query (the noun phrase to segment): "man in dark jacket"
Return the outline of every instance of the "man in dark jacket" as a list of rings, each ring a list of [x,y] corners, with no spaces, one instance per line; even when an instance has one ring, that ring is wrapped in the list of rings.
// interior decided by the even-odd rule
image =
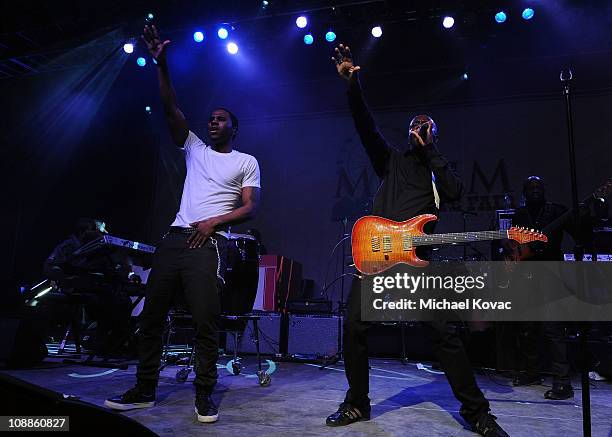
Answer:
[[[430,117],[423,115],[415,117],[410,124],[410,148],[404,152],[389,145],[378,130],[363,98],[358,76],[359,66],[354,65],[349,48],[340,44],[335,50],[334,61],[340,76],[348,81],[348,100],[357,131],[373,166],[382,183],[375,197],[372,214],[393,220],[404,221],[420,214],[438,212],[440,200],[458,200],[463,192],[463,183],[450,168],[447,161],[437,149],[437,127]],[[484,436],[508,436],[489,412],[489,404],[476,383],[463,344],[456,334],[452,333],[445,322],[431,322],[426,325],[434,350],[447,377],[453,392],[462,405],[460,413],[475,431]],[[337,412],[327,417],[327,426],[342,426],[370,418],[369,380],[367,340],[368,323],[361,321],[361,281],[357,279],[352,283],[347,306],[348,310],[344,326],[344,360],[349,389]],[[433,230],[432,222],[427,232]]]

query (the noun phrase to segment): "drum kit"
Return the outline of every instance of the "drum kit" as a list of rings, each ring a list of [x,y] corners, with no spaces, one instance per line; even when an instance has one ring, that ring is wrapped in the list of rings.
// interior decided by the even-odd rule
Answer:
[[[256,296],[259,277],[260,245],[256,238],[249,234],[227,233],[223,235],[228,239],[227,260],[227,267],[221,302],[222,314],[233,315],[244,315],[252,311]]]

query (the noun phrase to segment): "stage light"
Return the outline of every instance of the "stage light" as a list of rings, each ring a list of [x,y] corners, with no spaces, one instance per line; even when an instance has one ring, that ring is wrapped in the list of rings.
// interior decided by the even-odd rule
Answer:
[[[462,75],[463,80],[468,80],[469,78],[468,74],[467,72]]]
[[[533,18],[535,12],[534,11],[532,8],[525,8],[522,13],[522,18],[526,20],[529,20]]]
[[[498,23],[503,23],[506,21],[507,17],[505,12],[504,11],[500,11],[495,14],[495,21]]]
[[[125,53],[129,54],[133,53],[134,49],[134,45],[131,43],[126,43],[125,45],[124,43],[123,49]]]
[[[455,22],[454,18],[450,16],[445,16],[442,23],[444,28],[448,29],[453,27]]]
[[[203,41],[204,37],[203,33],[200,31],[196,31],[195,33],[194,31],[193,37],[194,41],[198,43]]]
[[[333,42],[336,38],[336,34],[332,31],[328,31],[325,36],[325,39],[329,42]]]
[[[308,45],[309,45],[313,44],[314,40],[313,35],[309,33],[310,34],[306,34],[303,39],[305,44]]]
[[[145,109],[145,110],[147,114],[151,114],[152,112],[152,110],[150,106],[146,106]]]
[[[220,39],[225,40],[229,35],[229,31],[224,27],[220,27],[217,32],[217,34]]]
[[[136,59],[138,60],[136,61],[138,66],[143,67],[146,65],[146,59],[144,57],[140,57]]]
[[[227,44],[227,50],[230,54],[234,55],[237,54],[239,49],[237,44],[233,42],[231,42]]]
[[[269,1],[267,0],[263,0],[261,4],[261,7],[264,11],[269,5]]]
[[[34,297],[34,299],[37,299],[46,294],[53,289],[53,288],[49,286],[43,289],[37,294]]]
[[[154,14],[152,13],[148,13],[146,17],[146,21],[149,22],[151,22],[154,18]]]
[[[51,291],[57,291],[58,287],[55,281],[46,279],[41,282],[33,286],[29,287],[20,287],[20,291],[25,303],[29,306],[36,306],[37,304],[36,300]]]
[[[296,24],[298,28],[304,28],[307,26],[308,22],[307,18],[304,16],[299,16],[296,20]]]
[[[382,29],[380,26],[376,26],[372,28],[371,33],[374,37],[378,38],[382,36]]]

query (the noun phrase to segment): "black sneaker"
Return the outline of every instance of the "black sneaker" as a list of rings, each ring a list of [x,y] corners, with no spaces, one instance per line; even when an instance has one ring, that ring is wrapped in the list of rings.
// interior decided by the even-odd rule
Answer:
[[[544,395],[545,399],[554,400],[563,400],[571,398],[575,395],[572,387],[570,384],[553,384],[553,389],[546,391]]]
[[[340,404],[340,405],[337,411],[326,419],[326,425],[331,426],[345,426],[358,421],[366,421],[370,419],[370,411],[363,411],[356,407],[348,403],[344,402]]]
[[[106,400],[104,405],[115,410],[119,410],[123,411],[127,410],[152,407],[155,403],[155,391],[146,391],[140,386],[137,385],[130,389],[123,394]]]
[[[510,437],[499,425],[496,421],[496,416],[489,413],[485,413],[480,415],[476,422],[472,426],[473,431],[485,437]]]
[[[197,421],[205,423],[212,423],[218,421],[218,410],[216,406],[213,401],[210,393],[202,392],[197,392],[195,402],[195,411],[197,415]]]
[[[536,374],[522,373],[515,376],[512,382],[513,386],[523,386],[538,385],[542,383],[542,378]]]

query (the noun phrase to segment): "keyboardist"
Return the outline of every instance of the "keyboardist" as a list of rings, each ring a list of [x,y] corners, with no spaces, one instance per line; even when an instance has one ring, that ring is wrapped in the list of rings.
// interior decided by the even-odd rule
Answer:
[[[96,321],[95,339],[91,345],[98,355],[105,355],[112,349],[118,350],[114,344],[114,339],[123,338],[129,328],[131,307],[129,297],[115,292],[111,286],[105,286],[105,274],[109,271],[113,271],[127,278],[131,266],[117,266],[107,257],[83,257],[73,256],[76,250],[108,233],[104,221],[90,218],[79,218],[73,232],[68,238],[57,245],[46,260],[43,269],[46,276],[50,279],[57,281],[63,293],[69,296],[72,303],[84,305],[86,319],[90,322]]]

